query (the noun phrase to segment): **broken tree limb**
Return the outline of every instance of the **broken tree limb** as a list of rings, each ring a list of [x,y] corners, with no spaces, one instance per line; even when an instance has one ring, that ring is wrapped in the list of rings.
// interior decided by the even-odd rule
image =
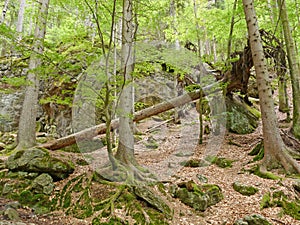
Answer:
[[[140,121],[144,119],[158,114],[183,105],[193,101],[200,98],[200,94],[203,93],[207,94],[213,92],[221,90],[221,85],[220,87],[221,82],[217,82],[202,88],[202,92],[198,89],[192,92],[187,93],[180,96],[172,99],[147,108],[138,112],[134,113],[133,121],[136,122]],[[39,145],[41,147],[51,150],[56,150],[73,144],[85,140],[89,140],[96,136],[100,134],[104,134],[106,131],[106,125],[107,124],[103,123],[83,130],[78,132],[58,139]],[[111,129],[116,129],[119,125],[119,119],[115,119],[111,121]]]

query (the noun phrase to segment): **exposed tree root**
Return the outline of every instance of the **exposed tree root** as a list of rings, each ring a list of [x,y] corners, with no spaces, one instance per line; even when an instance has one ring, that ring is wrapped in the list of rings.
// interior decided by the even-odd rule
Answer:
[[[150,173],[148,169],[141,166],[137,164],[137,165],[131,164],[133,163],[126,164],[116,159],[115,160],[116,167],[115,170],[109,162],[105,167],[97,169],[97,173],[104,179],[109,181],[120,182],[124,182],[127,184],[131,185],[135,185],[141,183],[156,183],[157,179],[154,174]]]
[[[263,172],[271,169],[276,168],[281,165],[285,169],[286,173],[290,174],[291,173],[296,173],[300,174],[300,166],[299,164],[289,153],[288,147],[286,147],[283,151],[279,152],[279,151],[275,154],[272,160],[264,158],[262,163],[261,166],[261,171]]]
[[[110,215],[111,218],[115,216],[114,214],[115,208],[115,203],[121,195],[126,187],[126,185],[121,185],[117,188],[117,192],[113,195],[110,198],[106,199],[99,204],[101,204],[105,205],[103,212],[105,212]]]
[[[272,158],[268,157],[268,158],[264,157],[264,152],[263,141],[260,141],[249,154],[250,155],[255,155],[253,161],[258,161],[262,159],[263,157],[263,160],[260,167],[260,171],[262,174],[266,174],[267,170],[269,170],[280,167],[281,166],[284,168],[287,173],[300,173],[300,166],[296,159],[299,159],[300,155],[300,153],[297,151],[288,147],[287,147],[282,151],[277,150],[273,157]]]

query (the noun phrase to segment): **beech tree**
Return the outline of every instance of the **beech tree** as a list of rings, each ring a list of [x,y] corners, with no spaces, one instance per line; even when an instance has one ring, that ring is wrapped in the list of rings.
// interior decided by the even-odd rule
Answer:
[[[300,71],[298,58],[296,49],[293,38],[292,37],[287,12],[286,5],[284,0],[277,0],[278,6],[279,6],[280,22],[281,20],[283,30],[286,47],[291,79],[293,95],[293,119],[292,126],[291,130],[295,137],[299,139],[300,139],[300,86],[299,81]]]
[[[278,167],[281,164],[287,172],[295,172],[300,173],[300,168],[299,164],[295,161],[289,153],[289,149],[284,143],[280,135],[279,128],[278,128],[276,115],[274,109],[274,103],[272,97],[272,93],[266,62],[264,55],[262,43],[261,38],[259,31],[258,23],[254,6],[253,0],[243,0],[243,4],[246,22],[247,22],[248,32],[253,60],[254,65],[256,73],[258,90],[259,94],[261,112],[263,128],[264,146],[264,155],[263,162],[261,168],[262,171]]]
[[[9,0],[5,0],[4,5],[2,10],[1,21],[0,19],[0,24],[4,22],[5,21],[6,13],[8,9],[8,6],[10,1]]]
[[[16,29],[17,32],[19,32],[19,38],[21,38],[21,33],[23,30],[23,28],[24,14],[25,10],[26,0],[20,0],[20,5],[18,15],[18,19]]]
[[[48,14],[49,0],[39,0],[39,7],[36,25],[35,30],[33,46],[33,50],[30,57],[29,66],[29,71],[27,75],[27,84],[25,92],[25,96],[20,117],[17,139],[18,144],[16,148],[19,149],[25,149],[34,146],[36,143],[36,122],[38,102],[39,86],[39,76],[37,68],[41,65],[41,55],[43,52],[44,41],[46,30],[47,16]]]

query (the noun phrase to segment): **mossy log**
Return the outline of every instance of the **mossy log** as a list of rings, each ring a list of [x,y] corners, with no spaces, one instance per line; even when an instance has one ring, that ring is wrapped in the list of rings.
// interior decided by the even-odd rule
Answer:
[[[220,82],[217,82],[202,88],[202,90],[199,89],[182,95],[178,97],[172,99],[168,101],[163,102],[153,106],[137,112],[133,116],[133,121],[136,122],[140,121],[144,119],[158,114],[183,105],[190,102],[200,98],[201,93],[215,92],[221,89]],[[56,150],[73,144],[79,141],[79,142],[85,140],[89,140],[96,136],[100,134],[104,134],[106,131],[106,124],[104,123],[85,129],[79,132],[69,135],[65,137],[45,143],[39,146],[51,150]],[[116,129],[119,125],[119,121],[120,120],[116,119],[111,121],[111,129]]]

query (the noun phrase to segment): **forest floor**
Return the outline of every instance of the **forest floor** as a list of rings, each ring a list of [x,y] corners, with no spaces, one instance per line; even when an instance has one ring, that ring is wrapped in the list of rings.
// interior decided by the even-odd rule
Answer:
[[[194,109],[190,109],[188,115],[183,119],[181,124],[167,123],[160,121],[156,118],[148,119],[138,124],[138,129],[142,135],[137,136],[136,152],[136,156],[140,164],[147,167],[162,180],[167,183],[178,183],[185,181],[193,180],[200,185],[199,175],[206,177],[209,183],[218,185],[222,190],[224,197],[222,201],[215,205],[210,207],[203,213],[196,212],[176,199],[169,203],[175,210],[174,219],[172,224],[185,225],[197,224],[232,225],[234,221],[247,215],[256,214],[260,214],[267,218],[272,224],[279,225],[300,225],[300,221],[295,220],[291,217],[281,213],[282,208],[276,207],[261,209],[260,204],[263,195],[275,189],[281,190],[287,195],[292,197],[296,195],[292,186],[296,179],[286,177],[278,171],[273,171],[283,178],[281,181],[275,180],[264,179],[244,171],[254,166],[253,157],[248,154],[262,138],[262,130],[260,124],[254,133],[245,135],[239,135],[226,132],[218,136],[206,135],[205,134],[203,144],[198,145],[198,134],[199,126],[197,120],[197,113]],[[58,224],[62,225],[66,224],[80,225],[91,224],[90,220],[81,220],[66,216],[61,212],[54,212],[50,215],[37,216],[32,213],[31,209],[22,207],[19,211],[23,223],[28,224],[34,224],[43,225]],[[204,158],[204,156],[214,154],[220,157],[234,160],[231,168],[221,168],[213,164],[206,167],[199,167],[195,168],[179,166],[179,162],[192,158]],[[244,196],[234,190],[232,184],[237,181],[244,184],[257,187],[259,190],[255,195],[249,196]],[[0,199],[0,208],[7,203],[7,199]],[[279,120],[285,115],[279,113]],[[2,222],[0,217],[0,224],[11,224]],[[56,189],[60,187],[58,182]],[[280,125],[286,127],[285,123]]]

